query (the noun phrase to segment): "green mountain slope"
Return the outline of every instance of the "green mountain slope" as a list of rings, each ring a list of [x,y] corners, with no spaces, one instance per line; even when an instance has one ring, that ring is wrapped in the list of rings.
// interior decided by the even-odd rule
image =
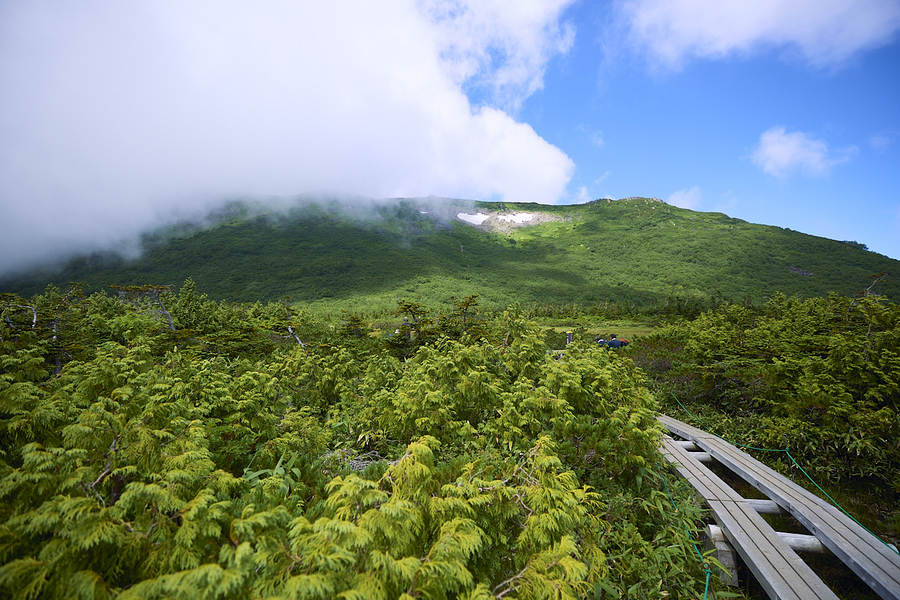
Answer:
[[[95,290],[111,285],[179,285],[190,276],[210,298],[233,301],[275,300],[289,295],[294,301],[352,308],[392,306],[398,297],[424,302],[440,302],[477,293],[483,305],[505,305],[509,303],[595,303],[611,301],[647,306],[674,298],[724,298],[761,300],[776,292],[807,297],[835,292],[849,295],[869,287],[873,273],[889,273],[875,290],[894,299],[900,297],[900,262],[865,250],[861,244],[833,241],[771,226],[755,225],[717,213],[701,213],[674,207],[653,199],[635,198],[570,206],[480,202],[462,212],[492,216],[478,227],[447,214],[443,219],[433,216],[426,201],[408,200],[382,205],[363,218],[337,205],[307,205],[284,212],[259,214],[242,205],[233,205],[210,226],[170,228],[145,237],[142,257],[131,261],[110,254],[81,257],[54,274],[36,273],[0,281],[0,290],[26,295],[41,292],[48,283],[86,282]],[[519,224],[509,219],[522,212],[532,216],[532,221]]]

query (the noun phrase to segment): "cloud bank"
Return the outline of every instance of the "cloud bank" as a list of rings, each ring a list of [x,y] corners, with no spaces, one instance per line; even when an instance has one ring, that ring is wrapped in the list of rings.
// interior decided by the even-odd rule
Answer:
[[[859,52],[889,43],[900,29],[900,2],[893,0],[624,0],[618,7],[631,33],[656,61],[668,67],[679,68],[689,58],[720,58],[768,49],[773,49],[800,56],[804,62],[816,67],[836,67]]]
[[[837,151],[830,150],[825,142],[814,138],[803,132],[787,132],[784,127],[776,126],[762,133],[758,143],[751,156],[752,161],[766,173],[779,178],[784,178],[795,172],[801,172],[814,177],[823,177],[829,174],[833,167],[847,162],[859,151],[855,146]]]
[[[559,21],[560,14],[574,0],[524,0],[513,4],[505,0],[479,0],[467,3],[463,0],[420,0],[419,6],[437,28],[437,41],[441,49],[441,58],[455,84],[469,88],[482,88],[494,104],[502,108],[515,111],[526,97],[543,88],[543,78],[546,63],[554,56],[568,52],[574,43],[575,29],[570,23]]]
[[[0,218],[6,234],[0,238],[0,273],[63,253],[122,242],[158,220],[212,205],[224,198],[323,192],[380,197],[433,195],[552,203],[563,196],[575,165],[564,153],[511,116],[522,100],[541,87],[546,61],[570,48],[573,30],[559,19],[569,0],[518,2],[413,1],[320,3],[156,0],[124,3],[112,1],[0,3]],[[472,88],[487,89],[485,102],[473,106],[466,92]]]

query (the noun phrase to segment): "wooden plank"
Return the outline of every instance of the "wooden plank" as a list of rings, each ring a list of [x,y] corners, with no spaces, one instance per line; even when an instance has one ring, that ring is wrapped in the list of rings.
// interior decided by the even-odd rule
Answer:
[[[900,555],[829,503],[777,473],[724,440],[718,437],[666,416],[660,415],[659,420],[673,433],[693,442],[795,517],[833,553],[846,564],[881,597],[887,600],[900,600]]]
[[[677,471],[695,487],[704,499],[735,502],[740,502],[744,499],[722,480],[699,462],[688,452],[669,437],[665,435],[663,442],[666,458],[675,465]]]
[[[777,532],[779,537],[792,549],[796,552],[823,553],[828,553],[828,551],[815,536],[803,534],[797,534],[781,532]],[[709,525],[709,529],[710,540],[715,543],[724,538],[724,534],[718,526]]]
[[[787,512],[781,508],[778,504],[771,500],[753,499],[747,499],[746,502],[760,514],[779,515],[787,514]]]
[[[790,513],[885,600],[900,600],[900,556],[890,548],[829,503],[773,471],[755,459],[739,451],[723,440],[703,440],[715,451],[710,453],[749,483],[764,493]]]
[[[706,500],[716,521],[722,529],[732,545],[770,597],[774,599],[837,599],[835,595],[742,497],[673,440],[667,436],[663,439],[664,455]]]
[[[772,599],[801,598],[832,599],[838,598],[806,564],[755,511],[744,503],[736,503],[730,507],[724,506],[718,510],[714,506],[718,502],[709,503],[718,523],[759,583]]]
[[[669,431],[688,441],[696,442],[697,439],[717,438],[712,434],[670,417],[666,415],[659,414],[658,419]],[[702,447],[698,443],[698,447]]]
[[[691,452],[692,456],[697,460],[702,463],[712,463],[714,459],[712,456],[705,452],[699,451]]]
[[[695,452],[701,449],[691,441],[685,440],[683,441],[679,441],[675,442],[680,445],[685,449],[689,451]]]

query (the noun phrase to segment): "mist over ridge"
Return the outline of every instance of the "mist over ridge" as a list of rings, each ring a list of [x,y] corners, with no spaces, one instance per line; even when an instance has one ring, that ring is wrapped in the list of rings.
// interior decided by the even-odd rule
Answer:
[[[610,301],[649,306],[677,298],[724,298],[759,301],[778,293],[808,297],[836,293],[850,295],[871,285],[871,274],[885,273],[875,292],[900,298],[900,283],[892,279],[900,270],[900,262],[866,250],[861,243],[831,240],[773,226],[757,225],[716,212],[706,213],[680,208],[652,198],[599,199],[582,205],[545,205],[533,203],[481,202],[434,197],[373,199],[357,196],[307,195],[231,200],[202,215],[170,221],[140,236],[140,253],[116,253],[114,247],[99,248],[55,264],[55,270],[43,269],[0,278],[0,290],[27,295],[41,292],[49,282],[63,288],[75,281],[87,283],[94,292],[112,285],[166,285],[176,290],[189,277],[212,299],[245,302],[277,300],[290,296],[292,301],[333,307],[349,305],[391,307],[399,297],[435,302],[477,294],[486,305],[501,306],[513,303],[590,303]]]
[[[292,196],[234,196],[217,199],[204,198],[158,212],[144,221],[138,220],[115,227],[99,227],[95,230],[75,231],[72,236],[44,243],[40,249],[26,248],[18,251],[11,245],[16,236],[12,233],[6,236],[6,245],[10,246],[0,260],[0,278],[20,276],[35,270],[49,274],[60,271],[68,261],[86,255],[115,255],[127,260],[139,259],[143,251],[143,240],[148,237],[158,237],[168,231],[186,232],[200,230],[237,216],[244,218],[261,217],[268,219],[279,219],[303,210],[317,210],[342,214],[344,218],[365,222],[384,218],[384,210],[403,201],[413,202],[438,220],[448,221],[454,217],[456,211],[470,209],[476,201],[433,197],[409,199],[387,198],[380,199],[348,194],[300,194]],[[70,228],[76,228],[78,224],[70,224]]]
[[[2,2],[0,11],[0,274],[100,249],[134,256],[141,233],[174,220],[202,217],[225,198],[264,198],[323,192],[375,198],[436,196],[491,201],[573,204],[645,190],[681,207],[719,212],[837,239],[860,239],[879,252],[900,258],[900,206],[896,201],[898,136],[896,71],[900,4],[876,0],[781,3],[738,6],[674,1],[661,10],[654,0],[585,3],[571,0],[525,0],[516,4],[467,0],[400,0],[383,4],[353,2],[248,4],[234,0],[136,1],[90,0],[77,3]]]

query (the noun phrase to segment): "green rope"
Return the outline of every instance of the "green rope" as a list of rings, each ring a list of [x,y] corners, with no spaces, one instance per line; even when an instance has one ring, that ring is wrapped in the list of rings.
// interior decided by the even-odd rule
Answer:
[[[848,512],[823,489],[806,471],[793,457],[788,450],[784,450],[792,462],[803,474],[830,502],[858,525],[900,556],[900,550],[892,546],[887,542],[883,540],[876,534],[869,529]]]
[[[694,539],[689,529],[685,528],[687,534],[692,543],[692,544],[702,563],[706,576],[705,581],[704,600],[708,600],[707,599],[712,571],[699,550],[698,544]],[[670,491],[664,476],[660,474],[660,478],[664,485],[667,495],[676,511],[678,511],[677,505]]]
[[[736,446],[753,450],[768,452],[784,452],[790,460],[803,474],[832,504],[863,529],[896,553],[900,555],[900,550],[892,546],[869,529],[847,511],[836,501],[815,481],[789,452],[789,448],[777,449],[771,449],[759,448],[735,442],[713,432],[709,432],[713,435],[731,444]],[[683,410],[692,418],[698,422],[702,421],[687,409],[680,401],[674,393],[669,392]]]

